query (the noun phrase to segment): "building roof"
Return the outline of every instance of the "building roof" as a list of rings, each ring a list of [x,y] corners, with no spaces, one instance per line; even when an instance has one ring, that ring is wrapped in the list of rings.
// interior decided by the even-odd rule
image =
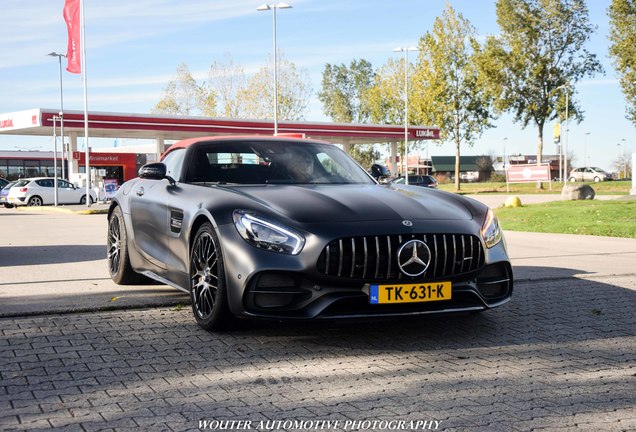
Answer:
[[[455,156],[431,156],[433,172],[455,172]],[[477,160],[484,156],[460,156],[460,172],[475,171],[479,171],[477,163]]]

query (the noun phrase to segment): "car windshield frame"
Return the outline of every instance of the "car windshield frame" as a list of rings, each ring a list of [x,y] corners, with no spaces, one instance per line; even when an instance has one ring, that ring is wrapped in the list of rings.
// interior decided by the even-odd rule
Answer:
[[[333,144],[312,141],[264,140],[244,140],[201,143],[194,147],[190,156],[184,160],[186,170],[185,183],[211,185],[254,185],[289,184],[296,185],[377,184],[372,177],[340,148]]]

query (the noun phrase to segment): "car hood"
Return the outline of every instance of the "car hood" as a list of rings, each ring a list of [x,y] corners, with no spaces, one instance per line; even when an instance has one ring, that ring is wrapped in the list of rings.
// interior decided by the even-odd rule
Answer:
[[[479,204],[457,195],[437,190],[412,186],[346,185],[277,185],[261,187],[232,187],[233,191],[295,221],[303,223],[372,221],[393,220],[471,220]]]

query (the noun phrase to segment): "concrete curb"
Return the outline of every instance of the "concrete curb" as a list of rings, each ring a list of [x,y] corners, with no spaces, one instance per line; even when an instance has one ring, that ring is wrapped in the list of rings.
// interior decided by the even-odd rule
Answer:
[[[40,206],[42,207],[16,206],[14,209],[25,212],[44,213],[58,213],[82,215],[107,214],[108,210],[108,204],[97,204],[89,208],[80,205],[62,206]]]

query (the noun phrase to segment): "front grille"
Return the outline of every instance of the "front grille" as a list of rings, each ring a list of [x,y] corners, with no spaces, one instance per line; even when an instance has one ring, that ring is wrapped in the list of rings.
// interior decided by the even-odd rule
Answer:
[[[402,244],[413,239],[418,239],[426,243],[431,253],[431,261],[425,274],[417,277],[431,279],[444,278],[474,271],[482,267],[484,263],[484,253],[479,239],[472,235],[446,234],[410,234],[405,235],[371,236],[343,238],[330,242],[321,253],[317,263],[317,268],[320,273],[329,276],[357,279],[376,280],[416,279],[405,275],[399,270],[397,257],[397,253]]]

